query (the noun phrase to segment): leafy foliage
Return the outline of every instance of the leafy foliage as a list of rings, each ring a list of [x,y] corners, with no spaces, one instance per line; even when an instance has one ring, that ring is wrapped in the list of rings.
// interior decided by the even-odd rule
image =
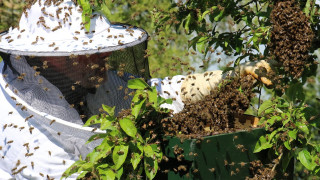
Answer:
[[[128,87],[136,90],[132,101],[131,114],[120,118],[115,117],[114,114],[115,107],[110,107],[103,104],[103,109],[105,113],[93,116],[86,122],[85,126],[100,124],[100,129],[107,132],[103,134],[97,134],[90,137],[87,143],[100,139],[102,140],[101,144],[96,147],[92,152],[87,155],[86,159],[77,161],[64,172],[63,177],[67,177],[75,173],[81,173],[77,178],[90,177],[100,179],[120,179],[121,177],[130,178],[137,178],[144,175],[150,179],[154,178],[158,170],[158,164],[162,158],[162,153],[159,142],[150,131],[142,131],[140,127],[141,124],[148,123],[143,117],[151,113],[153,117],[162,117],[163,115],[167,116],[168,110],[160,107],[163,103],[172,103],[172,100],[166,100],[158,96],[155,87],[151,87],[142,80],[140,79],[133,79],[128,81]]]
[[[2,0],[4,1],[0,1],[0,32],[8,29],[9,27],[18,25],[18,21],[20,18],[22,11],[23,6],[24,8],[25,3],[24,1],[18,0]]]
[[[259,110],[259,114],[262,116],[261,121],[266,129],[269,133],[265,136],[261,136],[255,147],[255,152],[259,152],[266,149],[269,149],[276,155],[279,162],[275,163],[275,166],[280,163],[284,171],[292,158],[295,158],[303,164],[305,168],[314,174],[319,175],[320,166],[319,159],[319,145],[314,143],[314,137],[312,131],[313,128],[318,128],[320,121],[319,114],[311,107],[303,103],[305,97],[302,88],[302,83],[296,82],[290,85],[286,92],[285,96],[266,101],[262,104]]]

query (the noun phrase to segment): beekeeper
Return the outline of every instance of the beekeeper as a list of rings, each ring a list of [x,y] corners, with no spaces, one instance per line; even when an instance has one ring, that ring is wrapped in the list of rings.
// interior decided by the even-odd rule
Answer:
[[[82,127],[85,120],[93,114],[98,114],[102,104],[116,107],[116,112],[130,107],[129,91],[126,87],[128,79],[142,77],[149,79],[149,84],[157,86],[158,93],[165,98],[175,98],[173,105],[164,105],[176,112],[183,110],[183,101],[195,101],[199,100],[209,93],[221,80],[225,75],[220,70],[187,76],[180,75],[164,79],[150,78],[149,73],[148,61],[144,58],[144,52],[147,46],[147,34],[143,29],[121,24],[110,24],[107,18],[97,13],[93,15],[90,21],[90,29],[86,30],[87,23],[82,23],[81,8],[71,0],[58,1],[44,0],[40,0],[28,5],[20,20],[18,27],[1,34],[0,53],[3,60],[0,65],[1,70],[0,85],[0,100],[1,104],[0,115],[0,179],[41,179],[60,178],[63,172],[80,156],[85,157],[97,144],[93,143],[85,144],[88,138],[95,133],[104,133],[98,129],[89,127]],[[240,66],[240,74],[250,74],[268,85],[272,84],[267,78],[257,73],[259,68],[263,68],[266,72],[270,70],[269,64],[263,60],[257,63],[248,63]],[[69,179],[76,179],[74,175]]]

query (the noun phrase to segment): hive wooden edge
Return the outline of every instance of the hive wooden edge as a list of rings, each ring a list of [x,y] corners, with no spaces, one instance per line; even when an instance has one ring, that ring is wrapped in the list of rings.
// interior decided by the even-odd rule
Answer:
[[[236,115],[235,118],[235,128],[239,129],[243,129],[256,128],[258,127],[258,124],[260,119],[257,117],[256,116],[243,114],[244,115]],[[211,131],[211,127],[209,126],[208,125],[205,129],[205,131]]]

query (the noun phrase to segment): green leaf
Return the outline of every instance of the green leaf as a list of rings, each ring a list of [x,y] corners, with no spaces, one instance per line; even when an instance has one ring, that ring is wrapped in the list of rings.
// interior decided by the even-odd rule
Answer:
[[[199,18],[199,22],[201,22],[205,17],[208,13],[210,13],[211,10],[206,10]],[[215,7],[216,7],[216,6],[215,5]]]
[[[258,113],[259,118],[265,110],[271,108],[273,104],[274,103],[270,100],[267,100],[263,102],[259,108]]]
[[[129,148],[134,152],[132,152],[132,156],[130,160],[130,161],[132,165],[134,170],[136,169],[139,164],[141,160],[140,156],[141,158],[143,155],[143,147],[142,147],[140,142],[137,142],[136,147],[135,145],[131,145],[133,146]]]
[[[108,136],[109,135],[105,133],[103,134],[96,134],[91,136],[86,143],[87,144],[97,139],[102,139]]]
[[[131,137],[135,138],[137,137],[135,137],[137,133],[137,129],[131,119],[128,118],[124,118],[119,120],[120,126],[125,133]]]
[[[135,78],[137,79],[130,79],[128,82],[128,88],[133,89],[139,89],[144,90],[142,89],[150,88],[150,86],[143,80],[139,78]]]
[[[311,0],[307,0],[305,7],[303,10],[304,13],[308,16],[310,16],[310,12],[311,6],[310,8],[311,2]]]
[[[289,140],[288,140],[284,142],[284,146],[289,150],[291,150],[290,144]]]
[[[158,164],[157,160],[153,160],[153,159],[149,157],[145,157],[144,159],[144,163],[145,171],[146,174],[149,179],[153,179],[156,175],[158,168]]]
[[[112,158],[115,165],[115,169],[117,170],[122,166],[126,159],[128,152],[129,146],[127,145],[117,145],[119,146],[115,146],[113,150]]]
[[[106,4],[106,3],[104,0],[103,3],[101,5],[101,10],[103,14],[107,17],[111,17],[111,12]]]
[[[224,10],[220,11],[220,12],[214,19],[214,21],[219,21],[222,17],[224,13]]]
[[[158,98],[157,91],[155,86],[154,86],[150,88],[153,90],[147,92],[148,94],[149,102],[154,104],[153,105],[153,106],[156,110],[158,106]]]
[[[106,179],[109,180],[114,180],[116,178],[116,174],[110,169],[109,169],[105,171]]]
[[[80,160],[79,160],[75,162],[63,173],[62,177],[65,177],[66,178],[75,173],[76,173],[81,166],[86,163],[86,161]]]
[[[184,27],[186,31],[187,34],[189,34],[189,28],[191,20],[192,20],[191,13],[189,13],[186,19],[185,26]]]
[[[90,17],[92,13],[92,8],[90,4],[90,1],[86,0],[78,0],[78,2],[82,8],[83,12],[82,10],[82,20],[84,24],[85,22],[85,28],[88,32],[90,29],[90,22],[91,18]]]
[[[292,83],[286,91],[285,93],[289,100],[295,102],[297,100],[299,100],[304,101],[305,97],[302,83],[298,82],[294,83]]]
[[[256,144],[254,151],[254,153],[260,152],[261,151],[265,149],[267,149],[272,147],[272,144],[269,143],[264,136],[261,136]]]
[[[290,138],[295,140],[297,137],[297,130],[291,130],[293,131],[289,131],[288,134]]]
[[[276,122],[282,119],[280,118],[282,117],[276,116],[272,116],[271,118],[267,120],[268,125],[271,126]]]
[[[102,120],[101,124],[100,129],[104,130],[109,129],[114,129],[114,126],[112,126],[112,123],[114,120],[115,119],[109,116],[108,117],[102,118]]]
[[[122,166],[121,168],[117,170],[117,174],[116,175],[117,179],[121,179],[122,173],[123,175],[123,169],[124,169]]]
[[[77,175],[77,179],[80,179],[85,177],[88,172],[89,171],[82,171],[82,172],[78,177]]]
[[[146,101],[146,99],[141,99],[143,100],[139,100],[139,101],[134,103],[132,108],[130,109],[132,110],[131,113],[137,120],[138,115],[139,117],[140,111],[144,105]]]
[[[309,127],[308,129],[307,125],[303,124],[300,122],[296,122],[296,125],[299,129],[300,130],[306,134],[306,135],[309,134]]]
[[[169,99],[165,99],[164,103],[168,104],[172,104],[173,100],[171,98]]]
[[[196,50],[196,45],[198,41],[201,37],[199,36],[194,37],[192,40],[191,39],[188,43],[188,48],[193,47],[194,50]]]
[[[144,148],[144,152],[146,157],[153,157],[154,153],[154,152],[151,146],[149,145],[145,145]]]
[[[205,51],[206,46],[208,38],[209,37],[201,37],[196,44],[196,49],[201,53]]]
[[[316,163],[312,161],[312,158],[309,152],[310,151],[308,151],[305,149],[301,150],[298,154],[298,157],[297,158],[307,169],[312,171],[316,166]]]
[[[97,118],[100,116],[97,115],[93,115],[95,116],[92,116],[88,119],[84,125],[84,127],[85,127],[96,124],[101,123],[100,118]]]
[[[90,162],[85,162],[87,163],[82,164],[80,168],[78,169],[78,173],[82,172],[83,171],[92,171],[92,170],[94,166],[94,164]]]
[[[106,111],[110,116],[114,116],[115,106],[111,107],[103,104],[102,106],[104,111]]]

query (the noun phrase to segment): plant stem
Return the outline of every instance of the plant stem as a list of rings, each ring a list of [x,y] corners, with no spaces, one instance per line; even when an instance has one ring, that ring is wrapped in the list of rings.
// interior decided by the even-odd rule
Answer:
[[[277,163],[273,166],[272,171],[273,173],[275,169],[278,164],[279,164],[283,154],[284,153],[281,153],[278,158],[279,162],[279,163]]]

